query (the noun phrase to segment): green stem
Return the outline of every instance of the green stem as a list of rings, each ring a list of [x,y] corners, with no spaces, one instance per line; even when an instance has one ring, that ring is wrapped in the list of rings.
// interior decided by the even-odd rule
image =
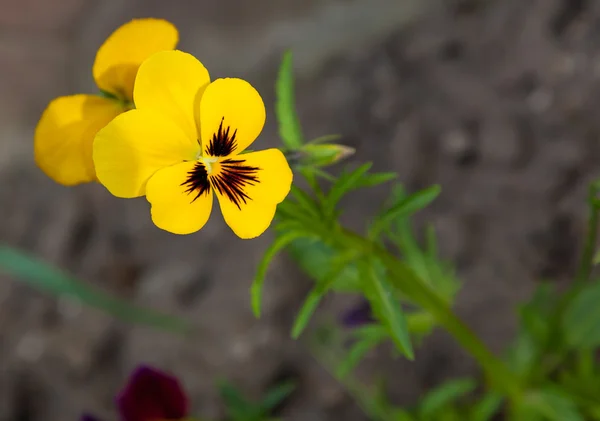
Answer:
[[[580,265],[576,278],[576,284],[580,284],[586,282],[589,278],[593,264],[593,261],[597,238],[598,224],[598,208],[599,206],[597,196],[598,191],[600,187],[597,181],[589,186],[588,199],[589,212],[587,233]]]
[[[436,319],[473,357],[479,363],[492,387],[506,394],[514,403],[520,398],[521,386],[517,378],[509,370],[505,364],[490,351],[485,345],[454,313],[445,301],[408,267],[382,247],[350,231],[341,230],[341,240],[347,244],[352,243],[366,252],[375,254],[387,268],[391,274],[390,281],[395,288],[401,291],[432,314]]]

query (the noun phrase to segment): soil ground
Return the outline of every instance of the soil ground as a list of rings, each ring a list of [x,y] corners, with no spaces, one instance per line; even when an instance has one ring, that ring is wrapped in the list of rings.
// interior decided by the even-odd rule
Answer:
[[[289,46],[295,51],[301,120],[309,137],[341,132],[345,143],[357,148],[356,161],[372,160],[376,169],[397,171],[409,190],[440,182],[443,196],[418,218],[436,224],[443,256],[454,261],[463,284],[456,309],[493,350],[501,352],[515,332],[515,306],[528,297],[540,279],[566,283],[574,270],[585,225],[585,196],[588,182],[598,176],[600,161],[600,53],[600,2],[578,0],[262,0],[253,2],[221,1],[0,0],[0,240],[35,253],[86,280],[132,300],[193,320],[201,331],[191,340],[136,327],[126,326],[94,310],[36,293],[6,277],[0,278],[0,421],[75,420],[84,409],[114,420],[112,397],[132,367],[143,360],[174,372],[183,378],[198,414],[217,418],[223,409],[212,384],[225,376],[255,398],[278,377],[293,376],[301,385],[281,413],[291,421],[365,420],[357,406],[311,357],[304,345],[288,338],[292,320],[310,284],[285,257],[278,258],[268,276],[263,319],[256,321],[250,311],[248,289],[259,258],[270,239],[269,234],[251,243],[236,239],[217,214],[200,234],[179,238],[157,230],[149,221],[146,200],[119,201],[95,184],[66,189],[47,180],[32,161],[32,132],[39,115],[51,97],[94,90],[90,71],[96,48],[111,30],[132,17],[153,16],[172,20],[181,30],[181,48],[199,56],[214,76],[244,76],[259,88],[268,104],[273,103],[273,82],[281,52]],[[476,367],[448,336],[437,332],[418,349],[416,363],[391,360],[385,352],[370,357],[364,371],[385,369],[390,375],[390,397],[399,404],[412,404],[422,393],[448,377],[476,373]],[[382,188],[349,197],[344,222],[360,228],[386,195]],[[268,125],[259,146],[277,145],[275,123],[270,105]],[[322,310],[337,311],[338,304]]]

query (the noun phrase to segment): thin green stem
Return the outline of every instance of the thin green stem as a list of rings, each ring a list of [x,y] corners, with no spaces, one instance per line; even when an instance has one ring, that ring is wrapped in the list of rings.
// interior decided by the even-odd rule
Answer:
[[[479,363],[492,387],[510,397],[513,402],[519,401],[521,394],[521,386],[519,381],[502,361],[494,355],[476,335],[473,331],[468,328],[454,313],[445,301],[408,267],[382,247],[350,231],[341,230],[341,240],[347,244],[351,243],[369,253],[373,253],[387,268],[391,275],[390,282],[395,288],[401,291],[432,314],[436,319],[473,357]]]
[[[588,199],[588,203],[589,211],[587,232],[580,264],[576,279],[576,284],[580,284],[586,282],[589,278],[592,268],[595,249],[596,247],[599,217],[597,195],[599,188],[598,183],[592,183],[589,188]]]

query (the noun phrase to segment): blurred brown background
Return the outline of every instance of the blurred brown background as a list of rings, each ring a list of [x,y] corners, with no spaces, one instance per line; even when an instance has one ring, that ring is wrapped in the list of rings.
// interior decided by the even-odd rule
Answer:
[[[84,279],[137,302],[191,319],[201,327],[200,335],[188,340],[120,323],[99,312],[34,292],[5,277],[0,277],[0,421],[74,421],[84,409],[114,420],[112,398],[131,368],[143,360],[180,374],[193,399],[195,412],[213,418],[223,413],[212,382],[225,376],[256,398],[276,380],[292,375],[300,386],[281,414],[292,421],[364,420],[362,413],[329,375],[309,356],[304,345],[288,338],[293,318],[310,284],[284,256],[275,261],[266,285],[263,319],[256,321],[250,311],[248,289],[259,259],[271,235],[249,242],[236,239],[217,213],[199,234],[180,238],[160,231],[151,224],[145,199],[120,201],[95,184],[68,189],[54,184],[35,167],[32,157],[32,132],[43,108],[55,95],[95,92],[90,70],[97,47],[111,31],[131,18],[149,16],[167,18],[180,28],[181,48],[198,56],[215,76],[243,76],[260,89],[269,107],[268,126],[257,145],[264,147],[278,144],[272,108],[274,78],[282,51],[290,47],[295,53],[300,114],[308,137],[341,132],[346,143],[357,148],[356,161],[374,160],[376,170],[396,170],[410,190],[441,182],[444,195],[421,217],[437,224],[443,256],[455,261],[464,286],[457,303],[458,311],[495,351],[501,352],[515,331],[514,305],[527,297],[541,278],[565,282],[573,271],[584,226],[586,184],[599,174],[600,1],[569,0],[0,0],[0,240],[36,253]],[[370,358],[363,370],[367,374],[378,368],[390,373],[390,396],[396,403],[409,404],[430,387],[451,376],[474,373],[475,367],[448,336],[437,332],[417,352],[417,362],[393,361],[385,351]],[[357,193],[347,202],[346,222],[360,229],[385,195],[385,189]],[[335,312],[352,299],[328,306]]]

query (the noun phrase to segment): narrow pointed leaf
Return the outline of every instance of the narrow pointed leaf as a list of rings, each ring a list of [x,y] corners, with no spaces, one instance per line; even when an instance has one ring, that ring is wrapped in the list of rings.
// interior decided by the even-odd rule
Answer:
[[[369,267],[368,272],[373,285],[373,293],[368,297],[371,304],[381,321],[388,329],[394,343],[399,351],[401,352],[410,360],[414,360],[414,352],[410,336],[407,322],[400,304],[396,297],[393,294],[391,288],[387,284],[382,277],[378,275],[373,267]]]
[[[257,273],[251,287],[251,301],[253,311],[256,317],[260,317],[261,309],[262,290],[267,270],[272,260],[276,255],[279,252],[295,240],[306,236],[306,233],[294,231],[282,235],[276,238],[269,248],[265,252],[261,261],[258,266]]]
[[[81,281],[46,263],[32,256],[6,246],[0,246],[0,272],[5,272],[16,280],[23,282],[37,289],[51,293],[55,295],[76,299],[85,304],[103,311],[117,318],[127,322],[146,325],[165,330],[179,332],[185,332],[191,329],[190,325],[184,320],[155,311],[128,303]]]
[[[301,147],[303,143],[303,135],[296,111],[295,99],[293,65],[293,54],[289,51],[284,54],[280,67],[276,87],[277,100],[275,109],[279,125],[279,134],[285,146],[293,150]]]
[[[395,221],[399,218],[406,217],[411,215],[427,206],[437,198],[441,191],[440,185],[435,185],[404,198],[381,214],[375,221],[370,230],[370,234],[371,238],[376,238],[381,232],[389,227]]]

